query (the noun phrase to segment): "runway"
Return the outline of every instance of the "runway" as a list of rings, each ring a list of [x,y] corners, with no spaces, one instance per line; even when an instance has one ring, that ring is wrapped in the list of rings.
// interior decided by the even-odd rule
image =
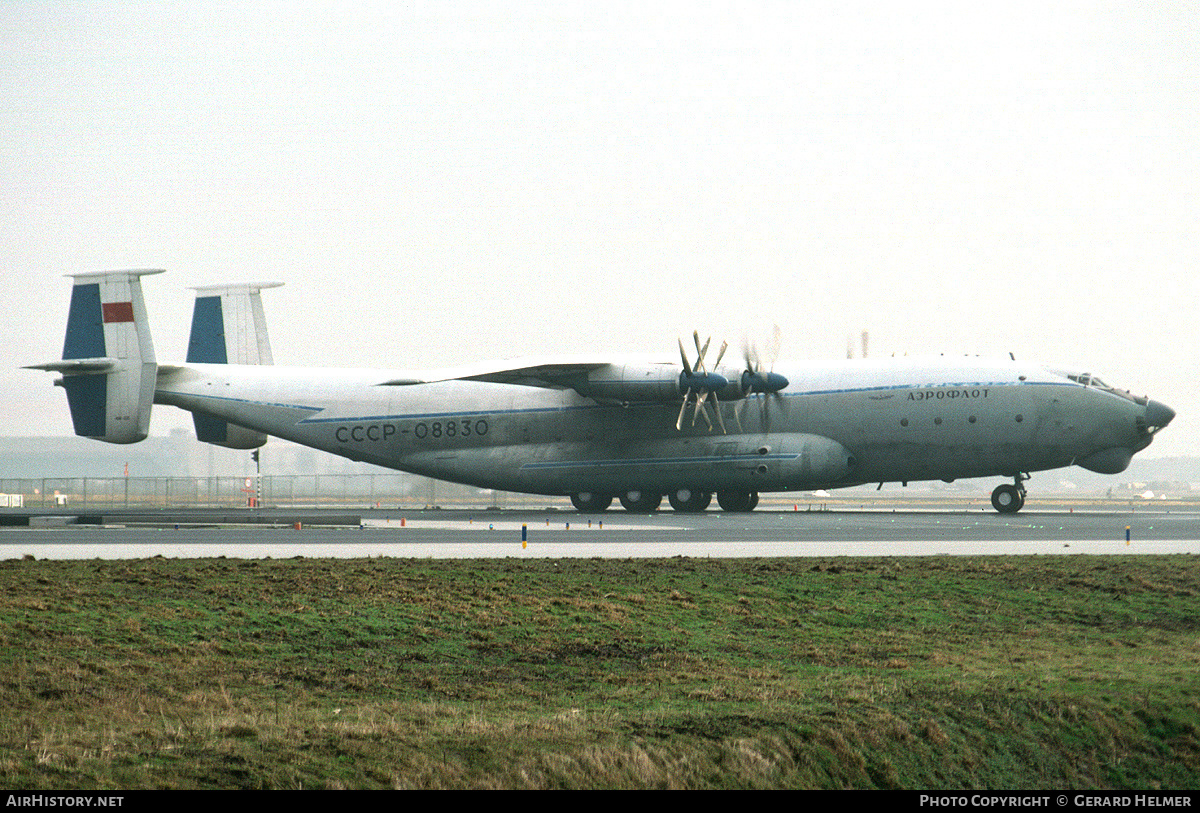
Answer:
[[[1003,516],[989,512],[896,510],[770,511],[736,514],[713,511],[693,515],[664,511],[651,515],[633,515],[617,511],[588,515],[562,511],[385,510],[364,512],[356,525],[317,526],[282,522],[275,525],[172,523],[167,513],[151,526],[124,524],[110,516],[108,525],[47,525],[0,529],[0,559],[123,559],[159,556],[186,558],[358,558],[362,557],[443,558],[549,557],[553,558],[776,557],[987,555],[1142,554],[1200,554],[1200,511],[1095,511],[1070,509]]]

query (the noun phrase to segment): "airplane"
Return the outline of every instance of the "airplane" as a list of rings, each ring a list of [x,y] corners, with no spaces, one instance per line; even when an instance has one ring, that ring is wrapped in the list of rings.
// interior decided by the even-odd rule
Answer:
[[[76,434],[116,444],[145,439],[153,403],[191,411],[198,440],[232,449],[256,449],[271,435],[351,459],[481,488],[569,497],[580,512],[604,511],[616,500],[629,512],[654,512],[665,497],[676,512],[704,512],[714,496],[725,512],[753,511],[762,493],[839,488],[864,484],[1004,476],[990,497],[996,512],[1015,513],[1024,506],[1030,473],[1074,465],[1105,474],[1120,473],[1176,414],[1166,404],[1109,385],[1094,375],[1005,359],[904,357],[777,364],[748,348],[731,364],[724,343],[708,364],[708,344],[693,333],[694,355],[679,341],[679,357],[549,356],[430,371],[274,367],[260,292],[283,283],[250,283],[197,288],[186,360],[181,365],[156,362],[140,282],[160,268],[74,274],[62,360],[29,367],[61,374]]]

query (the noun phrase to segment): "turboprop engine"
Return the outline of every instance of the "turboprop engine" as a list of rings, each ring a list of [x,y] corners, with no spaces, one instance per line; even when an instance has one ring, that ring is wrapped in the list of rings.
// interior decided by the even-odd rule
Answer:
[[[571,382],[571,387],[582,395],[598,400],[625,403],[662,402],[675,402],[688,391],[718,391],[727,389],[731,383],[722,375],[706,372],[678,372],[674,365],[663,363],[631,363],[606,365],[593,370]]]
[[[697,354],[695,362],[690,362],[681,340],[679,346],[682,370],[667,362],[647,363],[607,364],[594,368],[570,381],[570,386],[582,395],[598,400],[628,404],[636,403],[681,401],[675,429],[682,431],[689,403],[693,405],[691,425],[702,415],[710,430],[715,428],[706,406],[712,401],[712,410],[723,433],[726,429],[719,404],[723,401],[743,401],[751,396],[775,395],[789,384],[786,378],[771,371],[764,372],[755,352],[746,351],[746,368],[730,378],[716,371],[729,344],[722,343],[711,371],[704,362],[711,340],[700,343],[697,331],[693,335]],[[735,413],[741,430],[741,408]],[[760,408],[765,412],[765,403]]]
[[[714,412],[723,432],[724,424],[718,404],[718,392],[726,399],[744,398],[740,380],[732,382],[724,376],[705,367],[704,358],[711,340],[707,341],[701,347],[697,331],[694,335],[697,353],[695,364],[689,362],[681,340],[679,346],[682,370],[677,373],[674,365],[667,363],[648,363],[608,364],[591,370],[570,383],[573,388],[582,395],[599,400],[624,403],[669,402],[682,399],[675,429],[681,430],[688,404],[694,404],[692,426],[701,414],[712,430],[713,424],[705,407],[710,397],[714,404]],[[722,344],[713,369],[719,365],[727,346]]]

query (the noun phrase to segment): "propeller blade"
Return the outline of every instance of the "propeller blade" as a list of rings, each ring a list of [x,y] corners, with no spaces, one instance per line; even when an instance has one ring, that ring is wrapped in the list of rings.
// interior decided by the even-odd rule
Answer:
[[[678,340],[681,360],[685,373],[690,375],[693,371],[691,366],[689,364],[681,340]]]
[[[745,368],[739,380],[739,385],[743,398],[735,410],[735,416],[740,420],[746,409],[745,402],[754,399],[758,404],[761,431],[769,432],[771,420],[771,403],[781,390],[787,387],[789,382],[784,376],[774,373],[773,369],[782,344],[782,331],[777,324],[773,326],[769,342],[765,347],[765,352],[761,352],[758,344],[743,338],[742,353],[745,364]]]
[[[676,431],[681,431],[689,401],[694,397],[695,402],[691,425],[694,426],[702,413],[710,431],[715,427],[706,407],[708,396],[712,396],[717,419],[722,431],[726,432],[716,391],[725,389],[729,384],[729,380],[715,371],[720,363],[728,347],[728,342],[723,342],[717,356],[716,364],[713,372],[709,372],[704,360],[711,343],[711,336],[701,345],[698,331],[693,331],[693,340],[697,353],[695,364],[689,363],[682,339],[677,339],[683,371],[679,377],[679,387],[685,390],[676,423]]]
[[[769,357],[770,369],[773,370],[774,365],[777,360],[780,351],[782,334],[780,326],[777,324],[773,325]]]
[[[711,396],[713,404],[713,409],[720,427],[723,434],[728,434],[728,433],[724,424],[719,401],[715,392],[710,392],[709,395]]]
[[[702,347],[701,347],[698,336],[698,331],[694,331],[694,339],[698,355],[698,359],[696,364],[696,368],[704,372],[707,372],[703,362],[704,357],[711,341],[711,337],[708,338]]]
[[[681,431],[682,427],[682,423],[691,392],[690,388],[685,395],[682,402],[680,411],[677,420],[676,427],[677,431]]]
[[[697,393],[695,409],[693,416],[692,425],[694,426],[699,415],[703,414],[711,432],[713,426],[712,422],[708,415],[707,410],[703,409],[705,403],[707,398],[707,393],[701,391]]]

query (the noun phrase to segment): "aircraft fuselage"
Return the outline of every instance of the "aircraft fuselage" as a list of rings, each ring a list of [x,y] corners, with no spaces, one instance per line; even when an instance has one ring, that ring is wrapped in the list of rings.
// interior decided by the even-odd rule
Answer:
[[[836,487],[872,482],[1007,476],[1099,460],[1101,469],[1113,468],[1150,443],[1145,418],[1148,402],[1108,388],[1088,386],[1039,367],[1011,362],[891,359],[812,363],[780,369],[790,384],[779,393],[720,403],[727,434],[690,419],[675,429],[678,402],[604,403],[582,396],[577,391],[455,379],[405,386],[381,384],[398,377],[394,371],[357,371],[204,364],[160,368],[155,400],[356,460],[451,481],[504,490],[550,494],[681,489],[771,491]]]
[[[235,449],[257,448],[272,435],[359,461],[485,488],[569,496],[580,510],[602,510],[617,496],[628,510],[653,511],[665,495],[676,510],[703,511],[714,493],[725,510],[751,510],[761,492],[843,487],[862,483],[1001,476],[1014,480],[991,493],[996,511],[1014,512],[1024,504],[1027,473],[1077,464],[1103,474],[1120,472],[1175,415],[1168,406],[1107,385],[1091,375],[1051,371],[1032,364],[971,358],[888,359],[764,366],[750,347],[739,364],[725,360],[726,342],[705,362],[709,344],[693,333],[696,354],[690,359],[681,339],[678,360],[625,357],[546,357],[439,371],[309,369],[274,367],[259,293],[277,283],[249,283],[198,288],[186,365],[159,365],[151,339],[139,280],[158,269],[76,273],[62,359],[32,367],[61,374],[76,434],[112,443],[135,443],[147,437],[152,402],[192,411],[199,440]]]

